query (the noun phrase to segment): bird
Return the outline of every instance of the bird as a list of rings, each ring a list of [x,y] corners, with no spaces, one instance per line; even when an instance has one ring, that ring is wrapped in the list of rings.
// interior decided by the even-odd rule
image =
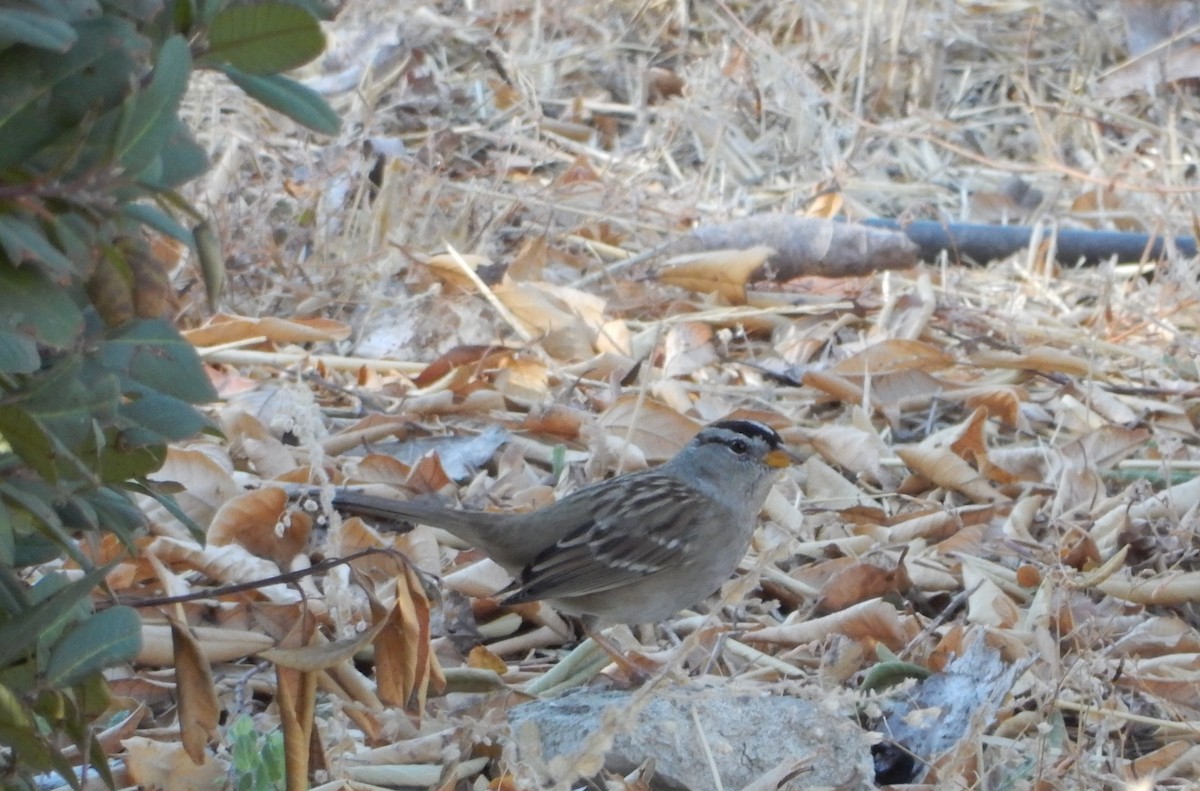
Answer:
[[[508,571],[515,581],[501,593],[504,605],[545,600],[561,612],[580,617],[589,635],[602,624],[657,623],[705,599],[729,579],[747,550],[761,510],[775,480],[792,459],[777,431],[756,420],[728,419],[705,426],[674,457],[654,468],[619,475],[579,490],[543,508],[527,512],[489,512],[459,510],[430,503],[398,500],[347,489],[337,490],[331,503],[336,511],[369,518],[403,529],[416,523],[441,528],[477,548]]]

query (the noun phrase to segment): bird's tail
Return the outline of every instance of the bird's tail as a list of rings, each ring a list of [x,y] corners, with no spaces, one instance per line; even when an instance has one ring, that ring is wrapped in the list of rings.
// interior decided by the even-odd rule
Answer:
[[[425,502],[415,501],[404,501],[345,489],[336,491],[332,503],[334,508],[340,512],[366,517],[392,530],[408,531],[415,523],[441,528],[470,543],[475,543],[481,535],[489,532],[490,522],[502,515],[456,510]]]

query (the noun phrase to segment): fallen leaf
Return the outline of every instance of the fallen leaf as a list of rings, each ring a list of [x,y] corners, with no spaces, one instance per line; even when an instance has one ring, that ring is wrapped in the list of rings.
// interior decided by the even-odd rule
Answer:
[[[772,252],[768,247],[752,247],[747,249],[717,250],[690,254],[670,259],[658,274],[658,279],[662,282],[696,292],[719,294],[730,305],[741,305],[746,303],[746,284],[751,275],[760,269]]]

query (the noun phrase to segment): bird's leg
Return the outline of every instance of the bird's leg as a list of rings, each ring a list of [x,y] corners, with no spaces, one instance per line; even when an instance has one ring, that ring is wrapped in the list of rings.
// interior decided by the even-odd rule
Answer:
[[[600,629],[597,620],[590,616],[582,616],[581,621],[584,634],[598,646],[626,676],[632,684],[640,686],[651,680],[655,672],[661,670],[661,665],[648,657],[636,653],[632,655],[626,653],[606,635]]]

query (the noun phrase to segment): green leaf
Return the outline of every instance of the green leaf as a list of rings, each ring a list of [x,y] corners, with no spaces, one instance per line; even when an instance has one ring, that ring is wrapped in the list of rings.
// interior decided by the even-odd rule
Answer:
[[[31,650],[33,646],[42,634],[43,628],[56,623],[82,602],[87,601],[93,588],[101,582],[113,564],[96,568],[54,592],[0,627],[0,667],[5,667]]]
[[[53,450],[58,453],[79,451],[89,440],[97,422],[103,424],[116,418],[122,397],[118,375],[96,367],[90,367],[72,359],[60,362],[24,389],[20,401],[10,407],[24,412],[27,420],[34,423],[59,443]]]
[[[15,553],[13,564],[14,568],[24,568],[40,565],[60,558],[62,554],[60,544],[39,532],[30,532],[16,536]]]
[[[209,167],[208,157],[204,149],[196,143],[187,127],[177,118],[172,118],[170,124],[171,130],[161,153],[160,169],[152,181],[145,174],[139,180],[148,187],[158,191],[173,189],[205,173]]]
[[[32,342],[54,349],[65,349],[75,344],[83,331],[84,318],[74,302],[61,286],[47,274],[32,267],[15,267],[0,257],[0,329],[26,337]],[[0,371],[19,372],[1,366]]]
[[[230,66],[248,74],[266,76],[295,68],[317,58],[325,48],[325,39],[318,20],[308,11],[293,4],[268,2],[254,5],[237,5],[225,9],[214,18],[209,30],[208,46],[202,58],[207,65]]]
[[[44,233],[35,221],[12,214],[0,214],[0,249],[3,249],[9,261],[18,266],[28,261],[35,261],[44,264],[47,268],[60,274],[74,274],[75,268],[71,261],[49,242]]]
[[[86,220],[78,213],[69,211],[61,214],[56,214],[45,220],[47,235],[62,254],[73,262],[75,271],[82,274],[86,272],[93,258],[93,250],[90,241],[97,231],[96,223]]]
[[[0,497],[28,513],[28,519],[45,539],[54,541],[59,549],[56,555],[66,554],[82,566],[88,562],[79,550],[77,543],[67,531],[52,504],[55,490],[47,484],[36,479],[22,481],[18,488],[0,479]],[[19,539],[17,544],[18,566],[27,566],[39,562],[37,554],[39,547],[36,543]],[[0,668],[5,664],[0,658]],[[22,515],[22,511],[16,511],[18,516]]]
[[[173,29],[178,32],[186,34],[190,32],[195,20],[196,13],[195,0],[172,0],[171,5],[171,9]]]
[[[197,9],[197,13],[200,19],[203,24],[211,24],[212,20],[229,4],[230,0],[196,0]]]
[[[86,499],[76,496],[71,496],[58,505],[57,509],[64,524],[69,530],[97,530],[101,528],[100,520],[95,510]]]
[[[9,8],[0,8],[0,46],[13,43],[26,44],[30,46],[62,53],[67,51],[75,42],[77,37],[71,25],[66,22],[35,11]]]
[[[99,776],[100,781],[105,788],[118,788],[109,763],[112,763],[111,757],[107,752],[104,744],[100,739],[92,738],[91,731],[85,728],[83,736],[75,742],[81,754],[86,751],[89,755],[90,766]],[[97,717],[102,711],[88,716]],[[102,677],[95,676],[102,681]]]
[[[79,21],[74,27],[79,40],[65,53],[15,47],[0,53],[0,141],[0,170],[26,164],[40,150],[64,135],[79,136],[83,119],[117,106],[129,94],[136,77],[137,61],[148,53],[148,45],[128,21],[109,14],[94,20]],[[60,156],[53,164],[61,168],[62,160]]]
[[[40,364],[40,359],[36,343],[25,335],[16,333],[0,327],[0,373],[30,373],[37,370]]]
[[[120,407],[120,413],[126,422],[121,431],[121,442],[123,446],[137,448],[168,443],[175,440],[185,439],[196,435],[209,425],[209,421],[193,408],[188,402],[145,388],[126,391],[124,401]],[[156,467],[121,476],[120,480],[136,477],[152,471]]]
[[[131,430],[123,428],[116,443],[108,443],[101,449],[96,467],[102,482],[106,484],[115,484],[147,475],[159,469],[165,460],[166,454],[165,447],[166,439],[153,444],[148,438],[136,447],[124,447],[133,441],[125,439]],[[174,439],[190,438],[200,431],[197,429]],[[203,424],[203,420],[195,410],[188,407],[192,414]],[[144,439],[135,435],[134,439]]]
[[[121,210],[125,215],[146,226],[166,236],[173,238],[190,247],[192,243],[192,234],[169,214],[156,206],[146,203],[125,204]]]
[[[6,684],[0,684],[0,743],[13,751],[14,756],[18,756],[22,766],[32,769],[47,769],[50,764],[47,745],[41,738],[31,714],[21,701]]]
[[[203,275],[210,310],[215,311],[223,292],[226,272],[223,258],[221,254],[219,241],[211,226],[206,220],[193,227],[194,245]]]
[[[50,483],[57,481],[58,471],[55,461],[54,444],[45,428],[38,423],[24,408],[10,404],[0,406],[0,433],[11,448],[27,465]]]
[[[163,12],[163,0],[120,0],[112,3],[123,14],[140,23],[148,23]]]
[[[267,106],[284,114],[301,124],[317,132],[329,135],[335,135],[340,128],[340,118],[318,93],[292,80],[279,75],[261,76],[248,74],[226,64],[220,67],[227,77],[248,95]]]
[[[16,543],[15,526],[12,514],[4,503],[0,501],[0,579],[6,579],[6,569],[11,569],[15,566],[16,552]],[[17,605],[6,585],[0,582],[0,613],[13,611]]]
[[[119,328],[101,346],[98,353],[104,367],[160,393],[191,403],[206,403],[216,400],[217,395],[205,374],[203,365],[195,350],[170,323],[159,319],[141,319]]]
[[[931,671],[927,668],[911,663],[896,660],[881,662],[872,666],[865,675],[860,685],[860,690],[867,692],[878,692],[889,688],[909,679],[923,679],[931,675]]]
[[[141,646],[141,622],[137,612],[132,607],[118,606],[92,615],[63,637],[53,648],[46,666],[46,682],[54,687],[72,686],[104,668],[135,658]]]
[[[104,487],[82,496],[94,510],[102,525],[117,536],[131,554],[135,554],[137,550],[133,543],[135,532],[146,525],[146,516],[129,498],[123,491],[110,487]],[[161,453],[155,454],[149,449],[138,450],[137,455],[154,455],[156,460],[154,470],[161,467],[167,451],[164,447],[157,449]]]
[[[161,48],[150,83],[134,100],[133,110],[117,142],[116,157],[129,175],[136,175],[146,168],[160,154],[175,128],[178,108],[191,72],[191,58],[187,43],[182,36],[176,35],[169,38]]]

